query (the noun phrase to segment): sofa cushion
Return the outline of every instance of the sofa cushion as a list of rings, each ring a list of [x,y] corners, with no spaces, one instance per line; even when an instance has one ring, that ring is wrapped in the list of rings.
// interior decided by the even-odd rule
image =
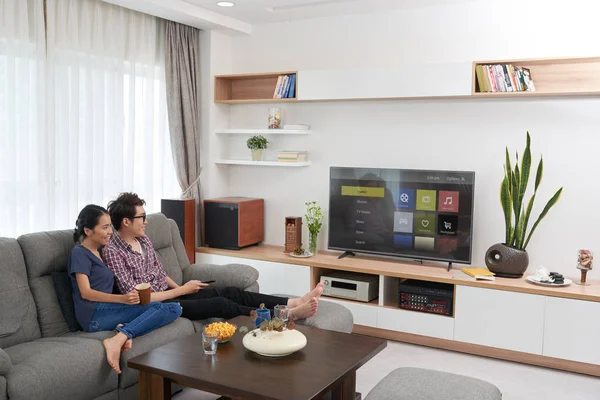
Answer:
[[[21,343],[40,338],[41,334],[37,319],[36,306],[28,283],[26,267],[22,252],[16,239],[0,238],[0,348],[4,348]]]
[[[7,375],[10,370],[12,366],[12,363],[9,356],[8,355],[4,350],[0,348],[0,376],[2,376]]]
[[[76,318],[74,306],[71,280],[67,271],[58,272],[54,271],[52,275],[54,287],[63,316],[71,332],[81,331],[82,329]]]
[[[448,400],[502,400],[502,395],[500,390],[489,382],[465,376],[444,372],[418,368],[398,368],[390,373],[371,390],[364,400],[437,400],[441,399]]]
[[[184,318],[179,318],[170,324],[142,336],[133,339],[133,345],[131,351],[122,354],[120,365],[122,373],[119,378],[119,388],[126,388],[134,384],[138,381],[138,371],[127,367],[127,361],[137,356],[178,339],[196,333],[191,321]]]
[[[69,252],[74,246],[72,230],[62,230],[27,234],[19,237],[17,240],[23,252],[30,286],[36,305],[39,324],[42,336],[47,337],[59,336],[70,331],[62,312],[54,286],[52,272],[66,271]]]
[[[7,384],[6,379],[2,376],[0,376],[0,400],[7,400],[8,396],[7,391]]]
[[[5,349],[14,365],[7,377],[8,387],[8,397],[12,400],[74,399],[95,398],[116,389],[118,385],[118,375],[109,365],[106,360],[104,348],[100,341],[80,338],[43,338],[30,342],[17,345]]]
[[[146,227],[146,234],[152,242],[158,258],[162,264],[168,276],[181,286],[182,282],[182,269],[189,264],[189,260],[187,264],[180,264],[186,262],[187,258],[183,259],[178,255],[174,243],[176,241],[181,242],[181,246],[184,255],[183,243],[178,229],[176,224],[173,220],[169,220],[164,214],[158,213],[154,213],[147,216],[148,223]]]

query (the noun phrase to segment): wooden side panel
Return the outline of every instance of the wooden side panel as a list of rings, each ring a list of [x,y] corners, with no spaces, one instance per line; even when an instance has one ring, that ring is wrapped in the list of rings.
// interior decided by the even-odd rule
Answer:
[[[255,199],[250,201],[244,201],[239,203],[238,234],[238,243],[240,247],[242,247],[261,242],[264,240],[264,199]]]
[[[191,264],[195,263],[195,255],[196,233],[196,199],[186,199],[184,206],[184,245],[187,256]]]

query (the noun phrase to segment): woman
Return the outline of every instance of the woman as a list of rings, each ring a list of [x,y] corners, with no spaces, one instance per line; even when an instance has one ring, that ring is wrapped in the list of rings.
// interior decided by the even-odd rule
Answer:
[[[80,242],[70,253],[68,263],[68,271],[72,282],[74,303],[76,318],[85,331],[92,332],[116,329],[117,335],[102,342],[105,348],[108,362],[115,371],[120,374],[119,362],[121,351],[128,351],[131,347],[133,338],[141,336],[176,320],[183,313],[179,303],[151,303],[145,306],[136,305],[140,302],[136,289],[126,294],[113,294],[114,275],[101,259],[99,248],[107,244],[112,234],[111,221],[106,209],[96,205],[88,205],[81,210],[78,217],[74,234],[74,242]]]

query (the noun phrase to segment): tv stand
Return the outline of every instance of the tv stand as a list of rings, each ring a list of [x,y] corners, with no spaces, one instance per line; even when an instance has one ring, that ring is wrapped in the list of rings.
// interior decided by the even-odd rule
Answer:
[[[339,259],[341,259],[347,256],[355,256],[355,253],[351,251],[345,251],[345,252],[341,254],[338,258]]]
[[[452,267],[452,262],[449,262],[448,265],[447,271],[450,271]]]

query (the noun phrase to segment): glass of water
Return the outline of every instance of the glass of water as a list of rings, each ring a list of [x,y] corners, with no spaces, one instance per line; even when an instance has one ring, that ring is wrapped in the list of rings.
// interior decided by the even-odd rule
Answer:
[[[289,307],[286,305],[276,305],[274,308],[274,318],[278,318],[282,320],[287,323],[289,316]]]
[[[216,354],[217,350],[218,342],[218,334],[217,332],[213,333],[208,333],[205,331],[202,332],[203,349],[205,354],[208,355],[212,355]]]

